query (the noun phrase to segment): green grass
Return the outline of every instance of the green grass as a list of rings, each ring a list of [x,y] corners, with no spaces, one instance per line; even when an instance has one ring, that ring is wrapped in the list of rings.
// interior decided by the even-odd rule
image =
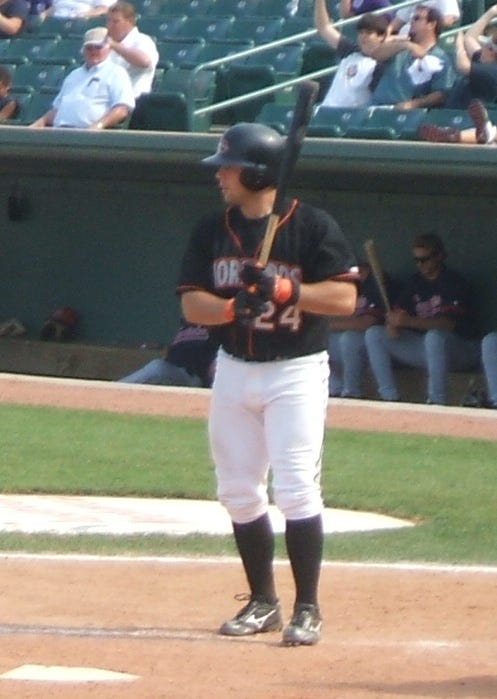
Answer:
[[[411,519],[419,524],[414,528],[379,532],[332,535],[326,537],[324,557],[345,560],[410,560],[464,563],[497,563],[495,493],[497,489],[497,442],[405,435],[328,430],[323,467],[323,491],[326,506],[372,511]],[[2,405],[0,411],[2,428],[1,489],[4,493],[53,493],[214,499],[215,486],[204,421],[164,418]],[[155,535],[127,537],[91,536],[64,537],[34,536],[0,533],[0,550],[73,551],[92,553],[175,554],[235,554],[231,537],[192,537],[178,538]],[[283,537],[277,537],[277,555],[284,555]]]

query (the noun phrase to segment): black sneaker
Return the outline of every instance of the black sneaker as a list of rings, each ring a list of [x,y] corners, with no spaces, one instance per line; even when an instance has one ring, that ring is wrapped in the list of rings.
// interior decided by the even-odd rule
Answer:
[[[297,603],[294,608],[293,616],[288,626],[284,629],[282,640],[283,644],[288,646],[309,645],[314,645],[320,640],[322,621],[319,609],[317,605],[301,603]]]
[[[242,636],[281,630],[283,625],[280,606],[278,602],[273,604],[254,598],[249,601],[237,614],[234,618],[225,622],[220,628],[219,633],[223,635],[234,636]]]

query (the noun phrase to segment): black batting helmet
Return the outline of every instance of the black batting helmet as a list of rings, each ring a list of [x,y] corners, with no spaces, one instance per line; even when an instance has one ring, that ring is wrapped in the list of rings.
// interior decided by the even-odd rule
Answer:
[[[240,180],[245,187],[253,191],[258,191],[270,186],[276,185],[285,139],[275,130],[262,124],[254,123],[239,123],[227,129],[220,139],[216,153],[202,160],[204,164],[216,167],[240,166],[242,168]]]

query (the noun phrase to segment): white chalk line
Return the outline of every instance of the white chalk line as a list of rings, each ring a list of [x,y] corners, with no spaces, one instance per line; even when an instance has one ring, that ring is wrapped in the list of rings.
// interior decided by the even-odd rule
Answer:
[[[80,638],[146,640],[200,642],[263,642],[271,642],[276,636],[272,634],[267,634],[248,637],[231,637],[222,635],[214,631],[158,628],[107,628],[85,627],[67,627],[36,625],[5,624],[0,626],[0,636],[16,636],[29,635],[52,636],[65,638],[76,637]],[[330,633],[330,637],[325,635],[327,644],[346,648],[380,648],[384,649],[393,648],[398,649],[403,648],[420,652],[429,651],[446,651],[461,650],[467,648],[475,649],[480,646],[497,645],[497,640],[481,640],[459,641],[440,639],[342,639]]]
[[[0,555],[0,561],[17,560],[35,561],[89,563],[99,562],[104,563],[171,565],[231,565],[240,564],[238,557],[224,556],[217,557],[209,556],[146,556],[79,554],[43,554],[16,552],[12,553],[3,551]],[[387,562],[359,562],[337,561],[323,561],[322,568],[405,571],[410,572],[427,572],[457,574],[480,574],[497,575],[497,566],[485,565],[477,565],[445,564],[434,562],[419,563],[406,561],[393,563]],[[275,566],[288,566],[288,561],[284,559],[275,559]]]

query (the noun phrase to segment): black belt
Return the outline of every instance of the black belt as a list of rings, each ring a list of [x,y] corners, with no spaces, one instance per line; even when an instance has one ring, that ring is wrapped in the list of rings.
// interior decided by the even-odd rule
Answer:
[[[249,355],[242,353],[236,353],[223,348],[228,355],[233,358],[246,362],[254,362],[259,363],[281,361],[294,359],[300,356],[305,356],[301,353],[287,354],[275,354],[274,352],[270,351],[263,353],[258,353],[255,355]]]

